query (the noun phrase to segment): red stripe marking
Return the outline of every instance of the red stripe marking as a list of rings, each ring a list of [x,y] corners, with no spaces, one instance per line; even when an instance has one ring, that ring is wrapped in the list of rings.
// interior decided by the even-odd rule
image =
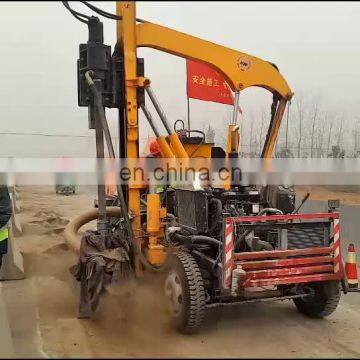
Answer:
[[[226,226],[225,235],[226,237],[230,235],[233,231],[233,225],[228,225]]]
[[[271,258],[275,258],[285,256],[309,255],[328,255],[333,251],[333,247],[324,247],[320,248],[308,248],[304,249],[284,250],[262,251],[256,252],[252,252],[234,253],[234,260],[251,260]]]
[[[259,216],[246,216],[227,218],[227,222],[248,222],[269,221],[283,220],[310,219],[321,219],[325,218],[330,219],[339,219],[339,213],[335,212],[333,213],[322,213],[300,214],[277,215]]]
[[[342,279],[343,275],[343,266],[342,253],[340,243],[341,237],[339,233],[339,238],[337,242],[339,250],[339,254],[337,262],[339,264],[338,271],[335,273],[338,275],[339,279]],[[340,233],[340,222],[339,220],[337,224],[338,230]]]
[[[319,256],[317,257],[300,258],[292,259],[286,259],[268,260],[252,261],[248,261],[238,262],[237,264],[241,265],[244,270],[263,269],[281,267],[283,267],[310,264],[328,263],[333,262],[333,257],[329,256]]]
[[[255,280],[249,279],[243,282],[242,286],[247,287],[257,287],[273,285],[281,285],[288,284],[303,283],[319,281],[335,280],[339,280],[340,278],[338,274],[314,274],[310,275],[294,276],[278,277],[269,279],[265,279]]]
[[[225,247],[225,254],[226,254],[231,251],[233,250],[233,242],[230,242],[226,244]]]
[[[225,270],[228,270],[229,268],[233,268],[234,262],[231,260],[229,261],[225,264]]]
[[[277,269],[262,270],[247,272],[246,274],[246,278],[253,279],[274,278],[272,277],[285,276],[294,275],[309,274],[324,273],[328,272],[333,273],[334,271],[334,267],[331,263],[331,265],[321,265],[311,266],[293,267]]]

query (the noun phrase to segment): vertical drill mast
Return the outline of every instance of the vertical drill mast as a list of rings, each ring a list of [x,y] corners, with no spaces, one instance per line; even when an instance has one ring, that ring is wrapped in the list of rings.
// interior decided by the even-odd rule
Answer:
[[[122,20],[117,20],[117,39],[118,45],[123,51],[124,58],[125,86],[125,100],[124,109],[120,109],[120,121],[122,112],[124,113],[126,138],[125,155],[126,158],[139,158],[139,135],[138,118],[137,95],[137,59],[136,36],[136,3],[132,1],[118,1],[116,5],[116,11],[118,16],[122,16]],[[140,186],[131,183],[130,180],[128,194],[128,203],[129,209],[134,216],[133,226],[135,238],[140,239],[139,233],[141,225],[140,220]],[[140,263],[136,260],[136,271],[140,272]],[[140,244],[138,240],[139,249]]]

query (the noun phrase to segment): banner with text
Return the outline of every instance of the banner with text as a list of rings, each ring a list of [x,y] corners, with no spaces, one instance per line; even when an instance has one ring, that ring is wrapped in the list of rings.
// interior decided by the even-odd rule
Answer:
[[[210,101],[230,105],[234,105],[234,98],[230,88],[222,76],[210,67],[202,63],[190,60],[187,60],[187,97],[206,101]],[[242,113],[240,107],[238,112]]]

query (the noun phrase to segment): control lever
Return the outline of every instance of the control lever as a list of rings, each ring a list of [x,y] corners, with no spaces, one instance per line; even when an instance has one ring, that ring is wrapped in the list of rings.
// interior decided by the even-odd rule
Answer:
[[[291,213],[293,214],[297,214],[300,209],[303,205],[308,199],[310,195],[309,191],[302,200],[298,207]]]

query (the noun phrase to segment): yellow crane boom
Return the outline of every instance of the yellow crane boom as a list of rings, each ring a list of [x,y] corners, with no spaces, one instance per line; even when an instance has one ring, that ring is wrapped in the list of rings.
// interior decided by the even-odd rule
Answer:
[[[136,2],[130,1],[118,1],[116,6],[117,14],[123,18],[117,21],[117,36],[118,44],[123,49],[125,65],[126,92],[126,121],[127,133],[126,156],[131,159],[139,156],[137,94],[136,90],[138,86],[146,86],[141,78],[137,77],[136,65],[137,55],[137,48],[144,47],[152,48],[181,57],[205,63],[223,75],[232,90],[238,95],[240,91],[253,86],[261,87],[271,92],[279,98],[278,106],[269,129],[263,152],[263,157],[267,158],[272,156],[273,151],[287,101],[292,98],[292,91],[284,78],[274,65],[257,57],[186,34],[163,26],[148,22],[136,23]],[[135,215],[134,229],[140,229],[140,186],[130,184],[129,191],[129,207]],[[236,124],[236,110],[233,121],[229,126],[227,151],[237,151],[239,139]]]

